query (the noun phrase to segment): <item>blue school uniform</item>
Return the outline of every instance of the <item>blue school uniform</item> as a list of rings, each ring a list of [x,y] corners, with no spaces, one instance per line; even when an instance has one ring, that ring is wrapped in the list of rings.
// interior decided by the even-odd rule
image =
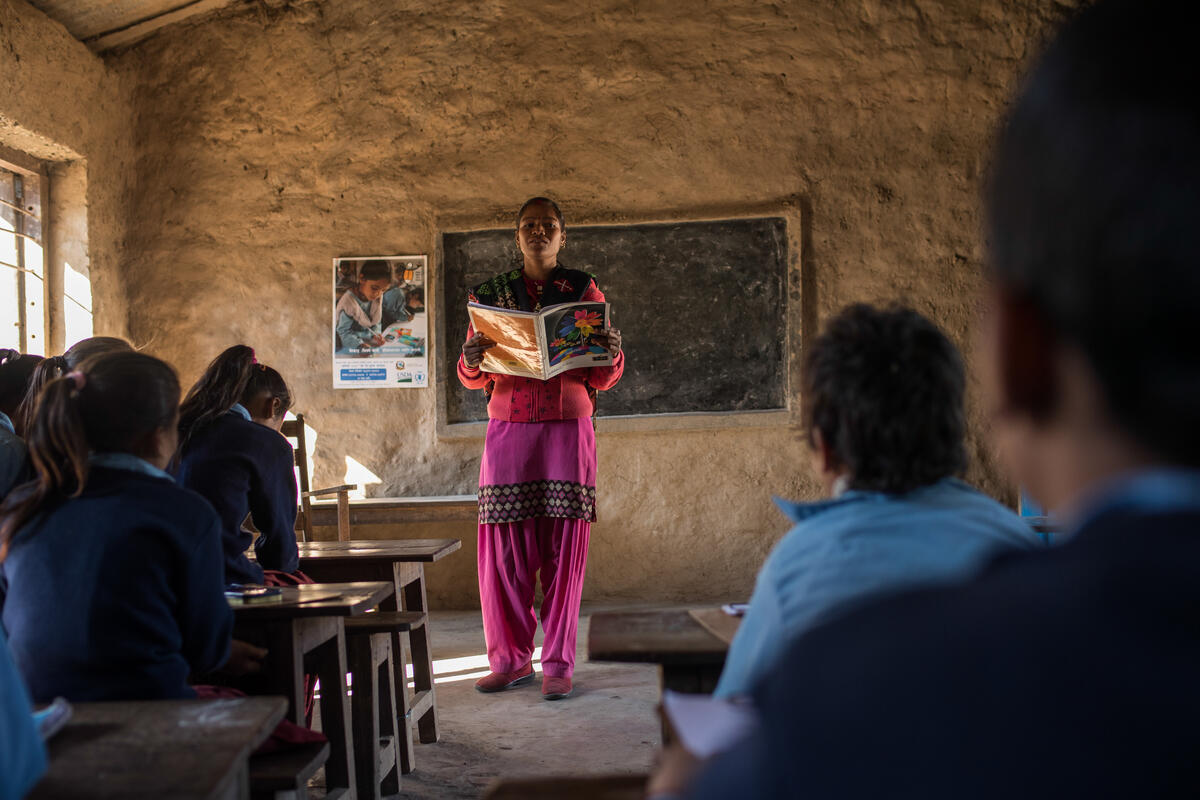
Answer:
[[[300,567],[294,527],[297,514],[297,490],[292,446],[278,432],[251,421],[247,410],[239,404],[195,433],[185,446],[177,473],[181,485],[200,494],[212,504],[221,520],[225,583],[262,583],[265,569],[294,573]],[[255,544],[257,565],[245,555],[254,535],[241,527],[248,514],[261,535]]]
[[[4,413],[0,411],[0,501],[11,491],[11,489],[27,477],[27,450],[24,441],[16,434],[14,425],[9,417]]]
[[[0,800],[17,800],[25,796],[46,770],[45,748],[33,720],[28,693],[9,654],[6,639],[0,629]]]
[[[40,512],[15,533],[6,559],[0,566],[0,620],[8,634],[11,651],[35,702],[45,703],[60,695],[72,701],[190,698],[196,695],[187,682],[189,674],[214,671],[228,660],[234,616],[223,594],[220,521],[206,500],[175,485],[170,476],[132,455],[111,453],[95,455],[83,493]]]
[[[382,308],[382,300],[367,301],[359,298],[353,290],[347,290],[339,300],[336,307],[337,317],[335,328],[340,347],[345,350],[355,350],[365,345],[369,346],[371,338],[381,333]]]
[[[1012,511],[959,480],[948,478],[901,495],[851,490],[832,500],[810,503],[776,502],[796,524],[776,546],[761,569],[747,613],[731,645],[715,694],[718,698],[749,694],[757,680],[767,674],[788,641],[854,603],[876,593],[966,577],[997,553],[1007,549],[1033,549],[1041,545],[1034,531]]]

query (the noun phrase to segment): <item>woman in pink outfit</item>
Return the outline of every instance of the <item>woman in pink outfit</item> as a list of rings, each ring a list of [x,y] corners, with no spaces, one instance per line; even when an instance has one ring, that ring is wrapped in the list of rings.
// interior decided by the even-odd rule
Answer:
[[[480,474],[478,567],[482,610],[491,674],[475,683],[480,692],[497,692],[533,681],[532,648],[538,619],[533,608],[535,581],[540,574],[544,598],[540,611],[544,635],[542,651],[543,697],[551,701],[571,694],[579,613],[591,522],[595,520],[596,447],[593,420],[596,392],[614,387],[624,368],[620,331],[611,328],[594,333],[591,339],[614,354],[613,366],[570,370],[546,381],[481,371],[484,352],[496,343],[469,328],[456,371],[463,386],[487,392],[489,419]],[[517,217],[516,241],[523,256],[523,267],[496,276],[471,290],[469,301],[508,309],[530,311],[564,302],[605,301],[591,274],[558,265],[558,254],[566,242],[562,213],[552,200],[539,197],[525,202]]]

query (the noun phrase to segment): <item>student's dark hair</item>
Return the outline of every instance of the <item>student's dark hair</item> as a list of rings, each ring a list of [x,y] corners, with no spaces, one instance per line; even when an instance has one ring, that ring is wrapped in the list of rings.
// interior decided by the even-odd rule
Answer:
[[[359,269],[359,280],[372,280],[391,279],[391,274],[390,266],[387,261],[379,259],[363,261]]]
[[[561,228],[565,228],[565,222],[564,217],[559,207],[556,202],[549,198],[540,196],[531,198],[522,205],[516,217],[516,224],[519,229],[521,219],[528,208],[533,205],[547,205],[552,209],[558,221]]]
[[[1197,220],[1200,210],[1200,74],[1188,4],[1150,0],[1101,0],[1070,20],[1031,70],[998,135],[985,192],[989,266],[994,282],[1032,305],[1059,337],[1079,348],[1095,373],[1113,419],[1145,447],[1170,462],[1200,465],[1200,260],[1197,256]]]
[[[25,397],[17,411],[21,421],[18,425],[18,432],[24,432],[25,420],[32,419],[41,390],[51,381],[77,368],[80,363],[94,356],[114,352],[132,351],[132,346],[125,340],[117,337],[97,336],[84,339],[71,346],[63,355],[44,358],[37,366],[29,383]]]
[[[0,506],[0,549],[5,549],[15,532],[43,507],[77,495],[86,487],[89,471],[88,460],[89,452],[126,452],[141,456],[151,434],[174,423],[178,407],[180,391],[178,380],[171,367],[156,358],[132,351],[112,352],[85,359],[71,372],[48,382],[28,427],[26,440],[36,479],[14,489]]]
[[[805,423],[810,439],[817,430],[840,464],[847,469],[851,488],[899,494],[963,472],[966,467],[964,401],[965,373],[959,351],[933,323],[913,310],[901,308],[879,309],[863,304],[849,306],[832,319],[806,352],[802,370]]]
[[[424,289],[420,286],[412,286],[407,289],[406,297],[406,301],[408,300],[417,299],[424,303]]]
[[[274,369],[257,363],[253,348],[239,344],[226,349],[211,362],[201,377],[189,390],[181,405],[179,427],[181,452],[192,437],[215,419],[228,412],[236,404],[256,397],[263,392],[269,392],[271,396],[280,398],[284,411],[291,407],[291,394],[281,375]]]
[[[23,429],[18,412],[38,364],[44,359],[40,356],[24,354],[12,349],[0,349],[0,411],[10,417],[18,430]]]

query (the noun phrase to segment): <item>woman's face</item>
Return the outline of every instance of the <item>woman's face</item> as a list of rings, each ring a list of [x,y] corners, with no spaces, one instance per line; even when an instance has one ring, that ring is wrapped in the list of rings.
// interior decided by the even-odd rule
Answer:
[[[533,204],[526,209],[519,220],[516,240],[523,255],[540,260],[549,258],[556,255],[563,244],[563,230],[552,207],[544,204]]]

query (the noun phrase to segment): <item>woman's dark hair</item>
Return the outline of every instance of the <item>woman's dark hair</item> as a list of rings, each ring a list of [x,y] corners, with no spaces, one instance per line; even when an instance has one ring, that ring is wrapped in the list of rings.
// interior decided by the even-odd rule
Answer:
[[[359,271],[359,280],[379,280],[391,278],[391,271],[390,266],[387,261],[377,259],[364,261],[360,266]]]
[[[222,352],[211,362],[202,376],[189,390],[180,408],[179,430],[181,453],[191,437],[214,420],[229,411],[236,404],[251,400],[264,393],[280,399],[283,412],[291,407],[291,393],[281,375],[274,369],[257,363],[253,349],[245,345],[235,345]]]
[[[851,305],[835,316],[807,351],[802,370],[806,431],[818,431],[841,465],[847,469],[851,488],[901,494],[963,471],[966,466],[964,400],[965,378],[962,360],[956,348],[934,324],[913,310],[898,308],[882,310],[863,304]]]
[[[17,430],[22,430],[23,426],[19,417],[19,408],[26,395],[34,373],[39,363],[44,360],[41,356],[23,354],[13,349],[0,349],[0,411],[11,418]]]
[[[13,534],[44,506],[82,493],[89,475],[89,452],[126,452],[143,456],[150,434],[175,424],[180,392],[178,380],[171,367],[154,357],[130,351],[97,355],[81,362],[71,374],[51,380],[45,387],[33,417],[28,421],[26,441],[37,478],[14,489],[0,506],[0,549],[5,549]]]
[[[25,420],[32,419],[41,390],[51,381],[75,369],[84,361],[94,356],[115,352],[132,351],[132,346],[125,340],[117,337],[97,336],[84,339],[71,346],[63,355],[44,358],[37,366],[29,383],[25,397],[18,410],[18,416],[21,421],[18,425],[18,431],[24,433]]]
[[[1064,27],[1028,75],[998,135],[984,195],[990,270],[997,285],[1030,303],[1056,335],[1079,349],[1093,370],[1114,420],[1156,456],[1175,463],[1200,465],[1200,348],[1197,344],[1200,273],[1197,263],[1197,213],[1200,206],[1200,61],[1194,57],[1194,28],[1186,4],[1156,0],[1120,0],[1087,6]],[[1052,396],[1030,400],[1044,407],[1026,409],[1035,414],[1049,413]]]
[[[528,208],[533,205],[547,205],[552,209],[558,221],[561,228],[565,228],[565,221],[562,213],[556,202],[546,197],[533,197],[526,201],[521,207],[516,217],[516,225],[519,229],[521,219]]]

